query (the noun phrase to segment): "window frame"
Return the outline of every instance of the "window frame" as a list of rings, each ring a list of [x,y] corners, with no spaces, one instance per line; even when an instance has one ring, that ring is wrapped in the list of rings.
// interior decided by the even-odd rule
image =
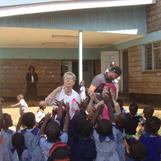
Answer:
[[[142,59],[143,65],[142,67],[143,71],[148,72],[152,72],[150,71],[154,72],[157,71],[161,71],[161,66],[160,69],[157,69],[155,68],[156,64],[155,59],[155,55],[154,51],[157,49],[160,49],[160,55],[161,53],[161,40],[160,40],[158,41],[157,41],[145,44],[141,46]],[[147,44],[151,45],[152,49],[151,48],[152,52],[151,51],[152,59],[151,57],[152,60],[152,69],[147,69],[146,61],[147,63],[146,58],[146,45],[149,45]],[[154,47],[154,44],[158,42],[160,42],[160,46],[158,47]]]

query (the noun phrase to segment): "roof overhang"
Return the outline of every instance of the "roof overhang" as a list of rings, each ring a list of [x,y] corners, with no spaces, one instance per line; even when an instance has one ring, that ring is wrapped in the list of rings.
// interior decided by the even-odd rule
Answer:
[[[0,27],[0,33],[1,37],[0,42],[0,48],[77,48],[78,46],[78,31],[76,30],[70,30],[50,29],[40,29],[26,28],[22,28]],[[94,32],[90,32],[84,31],[83,34],[83,47],[86,48],[102,48],[116,44],[133,40],[138,39],[143,37],[143,35],[125,34],[112,33]]]
[[[137,0],[139,1],[133,0],[98,0],[100,1],[89,0],[83,1],[85,0],[79,0],[77,1],[51,1],[39,3],[26,4],[18,5],[1,6],[0,9],[0,17],[4,17],[20,15],[33,14],[44,13],[60,11],[75,10],[87,9],[98,8],[117,7],[127,6],[146,5],[156,3],[156,0]]]

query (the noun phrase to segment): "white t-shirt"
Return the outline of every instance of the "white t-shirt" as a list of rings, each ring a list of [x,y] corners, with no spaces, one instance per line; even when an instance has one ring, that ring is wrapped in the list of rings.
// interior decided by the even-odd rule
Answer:
[[[45,112],[41,110],[39,110],[36,114],[35,116],[37,124],[38,123],[45,117]]]
[[[84,86],[81,86],[80,89],[80,96],[81,100],[85,100],[86,99],[86,95],[85,90],[86,90]]]
[[[19,103],[20,103],[20,115],[24,113],[28,112],[28,106],[25,100],[23,99],[21,99]]]
[[[34,76],[32,74],[31,78],[31,82],[34,83],[35,81],[34,80]]]
[[[64,89],[62,89],[60,93],[57,95],[56,96],[56,100],[61,101],[62,101],[63,99],[64,103],[69,103],[69,114],[71,119],[72,119],[76,111],[79,110],[79,106],[78,106],[77,102],[80,103],[80,97],[78,93],[72,89],[72,94],[70,96],[66,95]]]

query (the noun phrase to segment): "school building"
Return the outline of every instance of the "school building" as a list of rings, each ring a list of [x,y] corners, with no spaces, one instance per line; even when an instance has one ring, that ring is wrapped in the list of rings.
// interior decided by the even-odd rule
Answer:
[[[141,0],[137,1],[131,0],[101,0],[97,1],[85,0],[72,1],[66,0],[18,0],[14,1],[0,2],[0,92],[0,96],[7,97],[14,97],[20,93],[25,94],[26,88],[25,76],[29,65],[34,65],[39,76],[38,89],[39,96],[46,96],[62,82],[62,76],[65,71],[70,70],[74,72],[78,77],[85,80],[87,86],[89,85],[94,75],[108,68],[111,61],[116,61],[118,65],[122,68],[123,72],[120,83],[120,92],[125,93],[137,100],[142,99],[145,101],[159,101],[161,97],[161,7],[161,0]]]

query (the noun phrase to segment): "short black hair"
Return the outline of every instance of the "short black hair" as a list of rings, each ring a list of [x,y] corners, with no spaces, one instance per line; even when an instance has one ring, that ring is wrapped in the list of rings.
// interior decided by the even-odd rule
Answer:
[[[45,133],[47,136],[47,137],[50,142],[54,142],[58,140],[59,140],[60,132],[60,127],[59,123],[54,120],[51,119],[47,124],[45,128]]]
[[[128,125],[128,119],[125,113],[120,113],[117,117],[116,115],[115,121],[116,125],[117,125],[122,128],[126,128]]]
[[[23,146],[24,148],[25,146],[25,139],[23,134],[18,132],[16,134],[15,132],[12,136],[12,144],[15,149],[17,149]]]
[[[145,123],[145,128],[146,132],[147,132],[151,134],[156,134],[160,128],[161,126],[161,120],[158,118],[154,116],[151,116],[153,117],[148,118]]]
[[[131,114],[136,114],[138,109],[138,104],[134,102],[129,105],[129,110]]]
[[[102,136],[107,136],[112,134],[112,125],[111,121],[104,119],[100,120],[98,120],[97,123],[97,128],[96,129],[97,133],[101,135]]]
[[[109,71],[111,71],[115,73],[119,76],[121,75],[121,68],[117,66],[112,67]]]
[[[134,143],[130,145],[130,149],[129,149],[130,151],[130,155],[133,159],[137,160],[141,160],[145,158],[147,154],[147,150],[145,146],[145,145],[138,141],[134,142]]]
[[[31,112],[26,112],[28,113],[24,113],[22,117],[22,124],[26,126],[28,128],[33,128],[36,123],[35,119],[35,115]]]
[[[84,120],[86,119],[82,120],[81,124],[79,125],[81,126],[80,129],[80,134],[83,138],[87,138],[92,134],[93,128],[91,122],[88,120]]]

